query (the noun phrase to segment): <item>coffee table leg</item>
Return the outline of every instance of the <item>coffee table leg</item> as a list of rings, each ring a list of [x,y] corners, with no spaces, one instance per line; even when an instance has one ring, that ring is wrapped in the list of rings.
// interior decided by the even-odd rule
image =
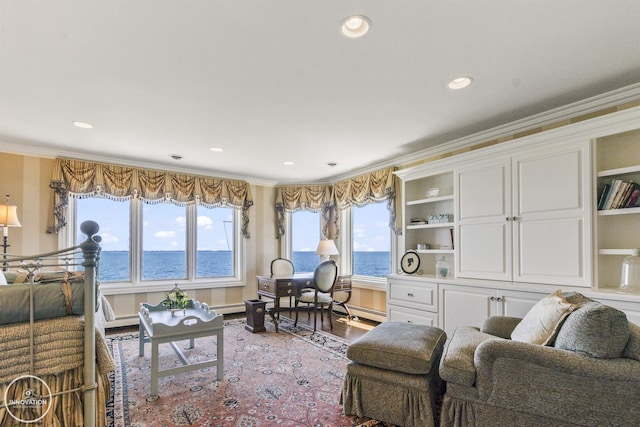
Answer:
[[[223,330],[221,329],[217,334],[217,356],[216,354],[217,362],[217,381],[223,381],[224,363],[224,351]]]
[[[140,321],[139,326],[139,355],[140,357],[144,356],[144,346],[145,338],[144,327],[142,321]]]
[[[151,396],[158,396],[158,342],[152,339],[151,342],[152,346],[151,347]]]

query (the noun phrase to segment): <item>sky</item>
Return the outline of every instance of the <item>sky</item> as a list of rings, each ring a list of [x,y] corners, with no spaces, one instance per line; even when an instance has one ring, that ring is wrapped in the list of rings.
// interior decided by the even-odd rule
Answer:
[[[129,251],[129,203],[99,198],[77,199],[78,224],[86,220],[93,220],[99,224],[103,251]],[[186,242],[186,208],[168,204],[159,204],[151,205],[143,203],[143,249],[147,251],[162,250],[184,250]],[[354,251],[388,251],[390,239],[386,203],[378,203],[355,210],[353,226],[354,236]],[[232,228],[233,212],[232,208],[221,208],[211,209],[197,206],[197,222],[198,250],[228,250],[233,243],[233,232]],[[294,229],[292,247],[294,251],[315,251],[318,244],[320,233],[318,219],[320,214],[302,211],[294,214]]]

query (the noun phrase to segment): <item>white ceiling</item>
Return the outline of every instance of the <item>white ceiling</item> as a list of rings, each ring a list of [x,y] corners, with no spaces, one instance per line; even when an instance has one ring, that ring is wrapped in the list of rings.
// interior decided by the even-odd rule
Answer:
[[[628,85],[640,82],[640,0],[129,0],[0,0],[0,148],[122,162],[279,183],[320,183],[447,141]],[[360,40],[347,39],[339,34],[339,22],[353,13],[365,15],[373,22],[370,32]],[[475,80],[469,88],[455,92],[446,88],[448,81],[465,74]],[[70,125],[75,120],[93,123],[94,129],[84,130]],[[222,154],[209,151],[212,146],[224,148]],[[183,155],[182,161],[172,160],[171,154]],[[296,162],[284,167],[283,160]]]

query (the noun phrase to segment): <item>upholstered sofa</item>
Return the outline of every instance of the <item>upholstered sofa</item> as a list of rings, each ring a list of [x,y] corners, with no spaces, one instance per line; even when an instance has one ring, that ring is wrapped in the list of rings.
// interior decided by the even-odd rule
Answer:
[[[640,426],[640,327],[627,321],[624,313],[586,298],[577,293],[555,295],[559,299],[546,303],[554,309],[563,306],[551,321],[534,308],[522,319],[507,317],[492,317],[485,322],[482,328],[464,327],[456,329],[445,345],[440,365],[440,375],[447,384],[441,414],[441,426]],[[537,328],[545,331],[541,335],[535,336],[538,331],[531,331]]]

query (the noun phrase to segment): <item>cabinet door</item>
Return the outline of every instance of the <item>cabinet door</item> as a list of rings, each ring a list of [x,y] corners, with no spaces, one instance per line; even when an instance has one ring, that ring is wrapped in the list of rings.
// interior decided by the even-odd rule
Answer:
[[[470,326],[481,327],[484,322],[489,316],[497,314],[496,291],[493,289],[469,287],[450,284],[441,284],[439,292],[439,305],[440,309],[439,314],[439,327],[445,330],[448,336],[451,336],[457,327],[464,326]]]
[[[514,253],[513,280],[518,281],[580,286],[590,286],[591,279],[590,242],[591,217],[589,213],[590,202],[589,158],[588,141],[541,153],[517,156],[513,160],[514,181],[513,202],[513,243]]]
[[[455,276],[501,280],[511,280],[512,274],[512,231],[510,218],[511,200],[510,160],[506,159],[481,165],[477,165],[459,170],[455,177],[458,193],[458,217],[456,239],[459,256]]]
[[[523,318],[534,305],[548,294],[544,293],[507,290],[499,290],[497,293],[497,299],[499,303],[498,308],[498,315]]]

